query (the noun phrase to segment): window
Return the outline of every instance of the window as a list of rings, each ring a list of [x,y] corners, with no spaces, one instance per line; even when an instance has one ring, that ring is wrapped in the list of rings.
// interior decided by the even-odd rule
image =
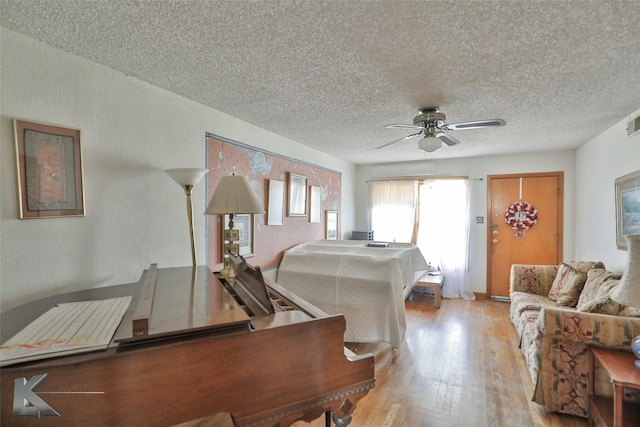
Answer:
[[[373,231],[375,240],[393,242],[409,242],[413,240],[418,184],[417,180],[390,180],[388,181],[373,181],[369,183],[370,224]]]
[[[469,204],[469,181],[465,179],[446,179],[444,180],[427,180],[420,184],[419,199],[420,199],[419,210],[417,244],[425,258],[434,265],[440,267],[445,275],[446,285],[443,289],[443,297],[461,297],[473,299],[473,293],[465,291],[467,282],[470,215]]]
[[[470,216],[470,195],[468,179],[436,179],[423,181],[419,185],[417,180],[395,180],[370,182],[370,224],[376,240],[394,242],[413,242],[419,247],[426,260],[444,271],[446,284],[443,288],[443,297],[447,298],[462,297],[466,299],[475,299],[474,294],[468,290],[468,259]]]
[[[457,266],[466,265],[465,251],[460,249],[466,247],[466,238],[467,208],[466,181],[450,179],[452,180],[427,180],[420,184],[419,225],[417,243],[426,259],[439,264],[439,258],[446,256],[449,264]]]

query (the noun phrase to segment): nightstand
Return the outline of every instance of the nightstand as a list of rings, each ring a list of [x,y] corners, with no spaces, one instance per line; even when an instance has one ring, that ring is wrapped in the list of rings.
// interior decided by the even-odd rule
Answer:
[[[640,389],[640,369],[636,368],[634,364],[635,357],[633,353],[624,351],[589,347],[589,426],[604,426],[609,427],[638,426],[640,421],[640,405],[627,402],[623,402],[623,388]],[[613,399],[596,396],[594,388],[595,368],[596,362],[601,365],[612,382],[613,388]]]

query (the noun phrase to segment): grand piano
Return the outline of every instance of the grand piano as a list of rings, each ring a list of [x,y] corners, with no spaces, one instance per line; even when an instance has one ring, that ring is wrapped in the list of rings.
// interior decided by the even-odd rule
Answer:
[[[344,347],[345,318],[341,315],[328,315],[280,286],[262,277],[260,270],[240,258],[234,258],[235,279],[222,279],[204,266],[159,269],[153,264],[143,272],[139,282],[75,292],[47,298],[2,313],[0,337],[3,343],[52,307],[60,303],[132,296],[131,303],[107,349],[9,365],[1,368],[1,426],[170,426],[220,413],[229,414],[234,426],[287,426],[299,420],[310,421],[326,415],[326,425],[348,426],[357,402],[375,386],[373,354],[355,355]],[[25,415],[24,407],[39,406],[34,394],[55,413],[37,410]],[[34,393],[15,391],[18,384],[27,384]]]

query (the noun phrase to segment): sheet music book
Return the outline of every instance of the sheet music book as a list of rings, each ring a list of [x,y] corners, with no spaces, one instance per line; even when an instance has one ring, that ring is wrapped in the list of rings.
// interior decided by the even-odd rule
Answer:
[[[124,316],[131,301],[132,296],[102,300],[65,303],[59,304],[47,311],[0,347],[0,366],[65,355],[106,349]]]

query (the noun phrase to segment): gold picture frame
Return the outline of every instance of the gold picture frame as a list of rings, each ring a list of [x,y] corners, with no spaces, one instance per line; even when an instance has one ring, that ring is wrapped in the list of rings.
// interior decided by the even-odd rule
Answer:
[[[83,176],[80,130],[42,123],[13,119],[18,181],[19,211],[19,219],[28,219],[54,217],[85,216]]]
[[[288,216],[307,216],[307,177],[305,176],[293,173],[289,173],[289,186],[288,209]]]
[[[321,210],[322,196],[322,188],[318,186],[310,186],[309,191],[310,198],[309,207],[309,223],[317,223],[321,222],[321,216],[322,208]]]
[[[620,177],[615,180],[616,226],[616,244],[618,249],[627,250],[627,243],[624,237],[626,235],[640,234],[640,170]]]
[[[338,240],[339,232],[339,211],[334,211],[326,210],[325,213],[325,239],[330,240]]]
[[[269,179],[267,225],[284,225],[284,198],[285,190],[284,183],[285,182],[273,179]]]

